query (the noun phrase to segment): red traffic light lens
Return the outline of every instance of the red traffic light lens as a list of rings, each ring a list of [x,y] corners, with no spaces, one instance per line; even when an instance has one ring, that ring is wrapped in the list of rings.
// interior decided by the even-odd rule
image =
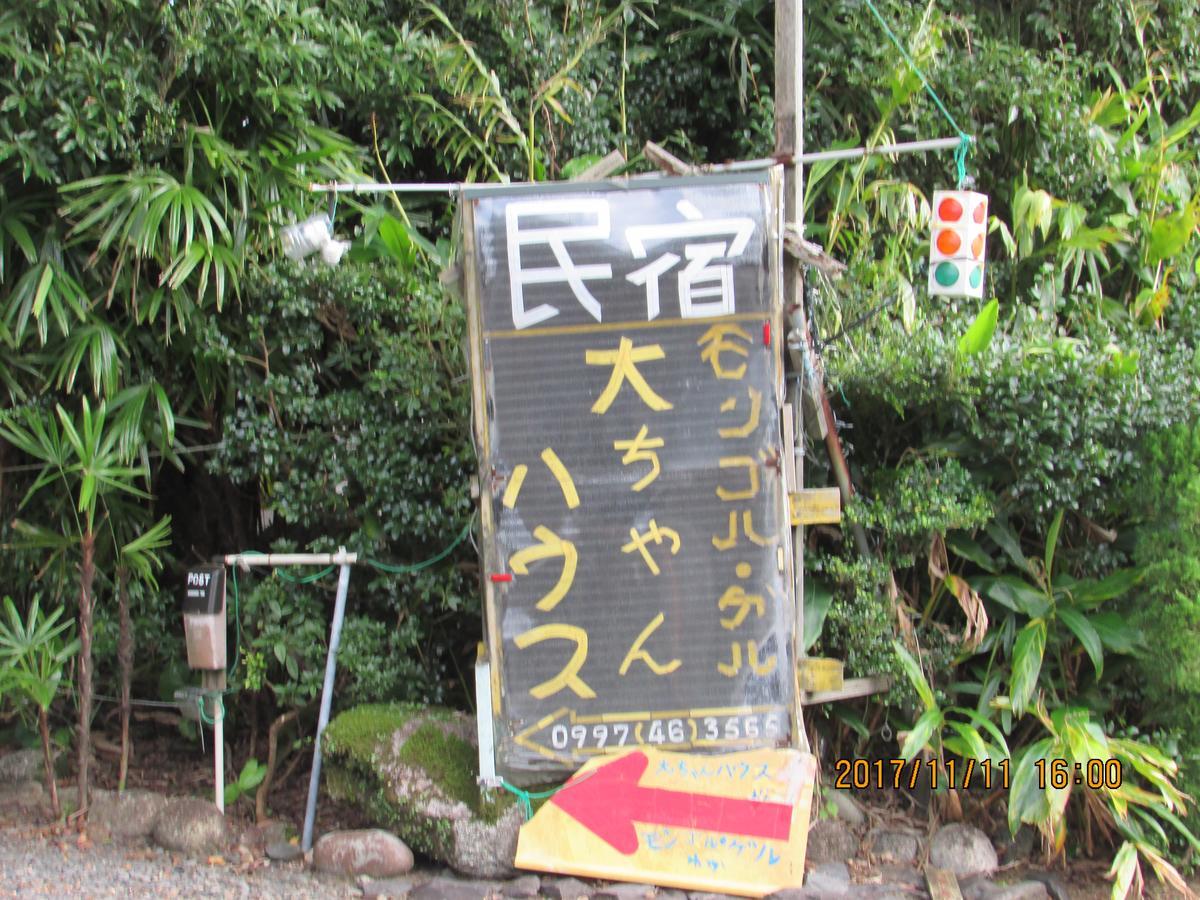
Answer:
[[[945,197],[938,206],[938,215],[941,220],[949,222],[956,222],[962,217],[963,211],[962,205],[959,201],[952,197]]]

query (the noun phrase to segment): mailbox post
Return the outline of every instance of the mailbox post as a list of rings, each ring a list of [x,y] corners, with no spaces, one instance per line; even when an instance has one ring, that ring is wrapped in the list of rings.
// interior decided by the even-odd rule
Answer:
[[[201,671],[202,686],[201,705],[215,696],[218,702],[211,703],[214,736],[214,801],[219,811],[224,812],[224,777],[223,704],[219,698],[226,685],[226,633],[227,627],[225,569],[219,564],[192,567],[187,573],[183,610],[185,638],[189,668]]]

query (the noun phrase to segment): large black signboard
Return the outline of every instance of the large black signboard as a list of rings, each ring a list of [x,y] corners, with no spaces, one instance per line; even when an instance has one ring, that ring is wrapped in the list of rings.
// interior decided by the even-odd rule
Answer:
[[[679,750],[785,744],[791,731],[793,608],[779,409],[782,385],[777,175],[769,170],[746,176],[468,190],[465,195],[466,255],[476,434],[481,467],[488,651],[492,666],[498,766],[512,778],[574,768],[590,755],[646,743]]]

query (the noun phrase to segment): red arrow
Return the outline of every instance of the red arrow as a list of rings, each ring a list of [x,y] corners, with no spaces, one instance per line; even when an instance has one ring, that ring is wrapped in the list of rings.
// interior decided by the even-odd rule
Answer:
[[[747,800],[645,787],[638,783],[649,762],[644,752],[636,751],[575,778],[554,794],[550,801],[619,852],[631,856],[637,849],[639,842],[632,822],[685,828],[788,841],[793,808],[787,804]]]

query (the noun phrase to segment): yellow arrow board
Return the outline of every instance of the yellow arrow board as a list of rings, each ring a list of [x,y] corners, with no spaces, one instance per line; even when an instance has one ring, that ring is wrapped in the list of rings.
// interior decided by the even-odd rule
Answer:
[[[645,747],[589,761],[520,830],[515,865],[541,871],[758,897],[803,884],[805,854],[816,766],[814,756],[794,750],[761,750],[719,755],[690,755]]]

